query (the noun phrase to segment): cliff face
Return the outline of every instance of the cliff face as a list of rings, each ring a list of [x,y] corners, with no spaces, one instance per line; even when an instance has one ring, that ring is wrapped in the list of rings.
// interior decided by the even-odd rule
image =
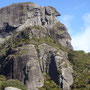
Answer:
[[[12,79],[17,79],[21,81],[26,85],[28,90],[38,90],[38,88],[43,87],[45,83],[45,77],[43,74],[47,75],[56,83],[58,87],[61,87],[58,90],[61,88],[63,88],[63,90],[70,90],[70,87],[73,83],[73,79],[72,75],[73,71],[72,67],[69,62],[67,52],[67,50],[71,50],[73,49],[71,45],[71,39],[69,35],[65,26],[61,23],[57,21],[57,16],[61,16],[60,15],[56,9],[50,6],[48,7],[42,7],[32,3],[21,3],[17,4],[13,4],[11,5],[0,9],[0,37],[1,41],[3,39],[2,43],[0,47],[1,52],[0,55],[0,61],[1,69],[0,73],[4,75],[9,79],[14,78]]]
[[[5,38],[6,39],[9,38],[12,34],[12,32],[20,31],[25,28],[29,26],[33,26],[36,25],[36,26],[38,25],[43,27],[47,27],[49,28],[54,26],[57,22],[57,16],[60,16],[59,12],[54,8],[50,6],[46,7],[41,7],[35,4],[31,3],[22,3],[18,4],[13,4],[11,5],[0,9],[0,41],[3,42]],[[55,37],[57,37],[57,38],[61,44],[65,46],[70,46],[71,48],[70,41],[71,39],[67,32],[67,31],[64,25],[60,25],[62,26],[58,28],[61,30],[62,30],[63,33],[60,33],[58,30],[54,29],[56,30],[52,32],[51,30],[50,32],[51,34],[55,33]],[[65,38],[64,40],[62,39]]]
[[[45,26],[43,27],[47,26],[51,26],[57,22],[57,18],[55,17],[59,16],[60,16],[60,15],[55,8],[48,6],[50,7],[41,7],[35,4],[31,3],[22,3],[18,4],[13,4],[9,6],[5,7],[1,9],[0,10],[0,27],[3,27],[5,23],[9,23],[8,24],[13,27],[18,27],[22,25],[23,24],[25,24],[27,27],[28,23],[30,25],[36,25]]]

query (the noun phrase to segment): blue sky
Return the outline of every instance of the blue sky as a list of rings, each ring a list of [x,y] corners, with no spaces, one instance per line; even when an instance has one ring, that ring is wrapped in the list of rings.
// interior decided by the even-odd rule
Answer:
[[[55,7],[60,13],[61,15],[62,16],[58,17],[58,21],[59,20],[66,25],[67,28],[72,38],[72,44],[74,48],[74,49],[79,50],[83,50],[87,52],[90,52],[90,39],[89,41],[90,35],[89,36],[90,30],[90,0],[0,0],[0,8],[4,7],[5,6],[9,5],[13,3],[26,2],[33,2],[39,5],[44,6],[51,6]]]

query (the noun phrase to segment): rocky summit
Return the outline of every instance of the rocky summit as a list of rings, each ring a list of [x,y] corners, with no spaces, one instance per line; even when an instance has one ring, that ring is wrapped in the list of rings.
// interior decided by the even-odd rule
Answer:
[[[57,17],[61,14],[54,8],[52,6],[42,7],[31,2],[25,2],[23,3],[19,3],[13,4],[9,6],[1,8],[0,11],[0,75],[5,75],[0,77],[0,80],[2,80],[2,77],[5,78],[1,85],[2,90],[51,90],[70,90],[75,87],[73,86],[74,80],[73,72],[74,74],[73,65],[72,67],[73,62],[71,62],[70,51],[74,53],[73,48],[71,44],[71,38],[67,31],[66,27],[61,22],[57,20]]]

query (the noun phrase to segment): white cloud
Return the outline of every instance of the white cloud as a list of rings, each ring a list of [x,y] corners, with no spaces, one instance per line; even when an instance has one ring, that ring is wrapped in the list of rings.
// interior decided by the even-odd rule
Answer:
[[[86,26],[86,27],[90,26],[90,13],[88,13],[83,16],[84,22]]]
[[[90,52],[90,13],[85,14],[82,18],[84,22],[84,25],[82,27],[80,27],[81,28],[81,30],[77,30],[80,31],[80,32],[78,32],[78,35],[74,35],[74,36],[72,36],[72,44],[75,50],[84,50],[85,52]],[[68,30],[69,33],[72,35],[73,35],[73,30],[71,26],[71,23],[73,19],[73,16],[72,15],[65,15],[60,17],[60,21],[63,23],[64,23]],[[82,31],[82,32],[81,32]]]
[[[75,50],[84,50],[86,52],[90,52],[90,13],[86,14],[83,16],[84,23],[84,26],[82,27],[84,32],[82,33],[77,34],[79,35],[72,36],[72,44]]]
[[[72,33],[71,26],[71,22],[73,17],[71,16],[73,15],[65,15],[60,17],[60,21],[67,27],[69,33]]]

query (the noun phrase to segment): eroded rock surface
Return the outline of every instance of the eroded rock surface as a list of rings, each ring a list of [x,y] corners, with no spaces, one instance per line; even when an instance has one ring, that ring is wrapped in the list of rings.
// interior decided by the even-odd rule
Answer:
[[[55,23],[56,25],[57,20],[57,16],[60,16],[59,12],[54,8],[50,6],[46,7],[42,7],[33,3],[29,2],[31,3],[27,2],[29,3],[21,3],[13,4],[11,5],[0,9],[0,39],[8,39],[7,38],[7,37],[12,35],[12,33],[16,31],[20,31],[25,28],[29,26],[40,25],[38,26],[48,27],[52,27]],[[0,40],[2,41],[0,43],[4,41]]]
[[[56,23],[57,22],[57,18],[55,17],[60,16],[59,12],[54,8],[49,6],[50,7],[42,7],[33,3],[20,3],[18,4],[13,4],[11,5],[0,9],[0,26],[2,27],[4,23],[5,23],[7,22],[10,26],[17,27],[25,23],[28,23],[30,25],[36,25],[45,26],[49,25],[47,26],[51,25],[50,26]]]
[[[7,60],[9,62],[5,62],[4,66],[3,67],[3,73],[7,78],[11,78],[20,80],[21,81],[27,86],[28,90],[38,90],[38,87],[42,87],[44,84],[44,78],[42,73],[47,73],[56,84],[60,86],[59,87],[63,88],[63,90],[70,90],[70,86],[72,85],[73,81],[72,73],[73,73],[72,67],[69,62],[68,60],[67,53],[68,52],[65,52],[59,49],[60,48],[55,48],[51,46],[44,43],[45,44],[40,44],[38,47],[38,52],[36,51],[35,46],[36,45],[29,44],[31,45],[26,45],[12,50],[12,53],[9,55],[8,56],[5,61]]]
[[[38,59],[37,53],[34,45],[26,45],[28,46],[24,46],[13,50],[13,52],[16,52],[14,53],[9,55],[7,59],[8,60],[10,61],[6,62],[7,63],[3,65],[5,65],[3,68],[3,73],[7,78],[11,78],[20,80],[21,81],[27,86],[28,90],[35,89],[39,87],[42,87],[44,82],[43,76],[42,76],[39,64]],[[7,70],[8,68],[8,72]]]
[[[39,45],[40,63],[41,71],[44,72],[45,72],[50,75],[51,79],[55,81],[55,83],[57,83],[61,88],[62,86],[63,90],[70,90],[70,87],[73,83],[73,79],[72,75],[73,71],[72,66],[70,64],[68,60],[67,53],[62,51],[63,50],[59,50],[52,47],[46,44],[41,44],[43,45]]]

